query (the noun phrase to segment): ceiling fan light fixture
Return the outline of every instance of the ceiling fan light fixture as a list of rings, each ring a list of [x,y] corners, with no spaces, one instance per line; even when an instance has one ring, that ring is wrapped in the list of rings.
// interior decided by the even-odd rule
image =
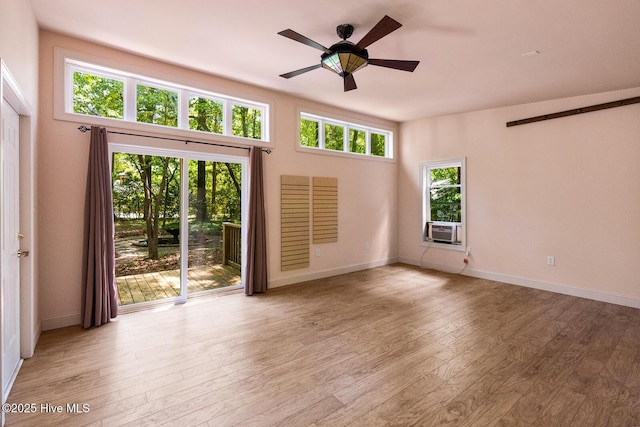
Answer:
[[[321,57],[321,61],[322,67],[332,71],[344,78],[348,74],[352,74],[364,67],[368,64],[368,52],[364,49],[356,49],[354,45],[348,42],[344,42],[334,45],[329,49],[333,52],[324,54]]]

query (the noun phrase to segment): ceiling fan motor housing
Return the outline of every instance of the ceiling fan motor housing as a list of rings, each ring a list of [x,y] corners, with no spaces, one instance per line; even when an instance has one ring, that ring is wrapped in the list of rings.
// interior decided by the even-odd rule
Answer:
[[[336,31],[338,36],[343,40],[345,40],[349,38],[353,34],[354,28],[352,25],[348,24],[343,24],[336,27]]]

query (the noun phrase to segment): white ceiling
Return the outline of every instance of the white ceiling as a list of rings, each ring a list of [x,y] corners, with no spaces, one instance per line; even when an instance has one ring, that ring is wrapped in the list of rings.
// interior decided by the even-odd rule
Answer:
[[[640,0],[309,0],[31,0],[37,20],[42,27],[180,65],[329,104],[397,121],[497,107],[640,86]],[[341,78],[326,70],[318,69],[288,80],[281,78],[280,74],[319,63],[321,51],[278,35],[279,31],[290,28],[328,47],[339,40],[335,32],[336,25],[350,22],[355,28],[351,41],[358,42],[385,14],[402,23],[403,27],[368,47],[370,57],[422,61],[414,73],[369,66],[354,74],[359,89],[344,93]],[[522,56],[530,51],[540,51],[538,55]]]

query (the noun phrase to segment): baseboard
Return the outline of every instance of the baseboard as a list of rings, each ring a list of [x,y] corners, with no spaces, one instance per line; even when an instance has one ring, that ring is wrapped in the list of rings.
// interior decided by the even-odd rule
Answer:
[[[428,262],[420,264],[418,260],[400,258],[399,262],[450,273],[458,273],[463,275],[515,285],[584,298],[609,303],[636,308],[640,308],[640,300],[634,298],[577,288],[565,285],[538,281],[520,277],[499,274],[466,268],[464,270],[460,269],[456,269],[449,266]]]
[[[292,277],[277,279],[269,281],[269,288],[273,288],[290,285],[307,281],[320,279],[353,272],[359,271],[391,264],[398,262],[398,258],[391,258],[367,263],[348,266],[332,269],[297,275]]]
[[[76,314],[47,319],[42,319],[42,331],[46,331],[65,327],[79,325],[81,324],[81,313]]]
[[[14,384],[18,374],[23,364],[23,359],[21,358],[18,362],[18,363],[15,369],[11,374],[11,376],[7,384],[6,388],[2,390],[2,405],[6,402],[9,395]]]
[[[463,269],[461,267],[455,268],[449,265],[440,264],[429,262],[423,262],[416,260],[400,257],[398,262],[406,264],[418,266],[427,269],[431,269],[444,272],[455,274],[460,274]]]
[[[573,296],[635,308],[640,308],[640,300],[633,298],[600,292],[577,288],[565,285],[552,283],[542,282],[519,277],[508,276],[474,270],[469,270],[462,273],[465,275],[484,279],[497,281],[515,285],[533,288]]]

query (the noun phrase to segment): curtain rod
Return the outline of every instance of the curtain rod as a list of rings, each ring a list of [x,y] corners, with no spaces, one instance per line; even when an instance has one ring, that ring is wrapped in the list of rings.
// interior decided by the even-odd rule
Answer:
[[[542,121],[564,117],[607,109],[619,107],[633,104],[640,103],[640,97],[634,97],[616,101],[569,110],[519,120],[507,122],[505,127],[510,127],[532,123]]]
[[[197,141],[186,139],[175,138],[158,136],[146,135],[141,134],[112,131],[107,130],[107,133],[139,137],[157,139],[174,141],[183,142],[187,144],[191,143],[198,144],[231,148],[248,150],[251,148],[224,144],[207,142]],[[84,133],[90,130],[91,126],[82,125],[77,128],[80,132]],[[262,149],[262,151],[268,153],[266,154],[271,154],[271,149]]]

